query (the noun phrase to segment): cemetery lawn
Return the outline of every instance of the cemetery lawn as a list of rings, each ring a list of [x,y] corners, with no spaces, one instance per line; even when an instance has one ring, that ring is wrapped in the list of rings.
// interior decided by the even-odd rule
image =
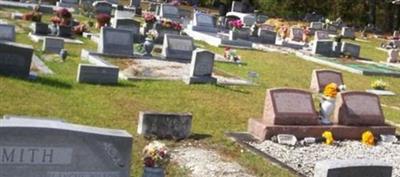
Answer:
[[[224,63],[216,63],[216,69],[246,78],[249,71],[256,71],[260,75],[255,86],[225,86],[203,85],[187,85],[179,81],[122,81],[116,86],[101,86],[85,84],[79,84],[75,82],[78,64],[80,63],[80,52],[81,48],[90,49],[96,49],[95,43],[83,38],[79,38],[86,43],[84,45],[66,44],[67,51],[71,54],[65,63],[58,61],[48,61],[44,62],[57,74],[50,76],[41,75],[37,80],[30,81],[17,79],[0,76],[0,115],[9,114],[57,118],[61,118],[69,122],[86,125],[128,130],[134,137],[131,176],[140,176],[142,172],[141,151],[145,144],[149,142],[136,134],[138,111],[193,112],[193,136],[190,140],[179,142],[167,142],[171,147],[189,143],[195,146],[216,150],[228,160],[235,160],[245,167],[256,176],[283,177],[293,176],[287,171],[274,165],[251,153],[246,151],[241,152],[241,148],[224,136],[224,132],[237,131],[246,131],[248,118],[258,118],[262,115],[266,89],[277,87],[290,87],[306,89],[309,87],[312,69],[327,68],[327,67],[302,60],[292,55],[288,55],[250,50],[237,50],[246,64],[241,66]],[[370,88],[370,82],[381,78],[390,83],[389,90],[400,94],[400,79],[389,77],[372,77],[358,75],[342,71],[344,75],[344,80],[349,90],[365,90]],[[42,43],[33,43],[27,35],[29,22],[20,21],[16,22],[8,21],[17,24],[17,42],[33,45],[37,55],[42,56],[40,51]],[[400,110],[384,107],[385,116],[389,120],[400,123]],[[172,163],[168,170],[168,176],[180,177],[186,175],[187,171]],[[381,97],[381,102],[386,105],[400,107],[400,96]],[[374,57],[378,60],[383,60],[376,54],[372,43],[368,43],[369,47],[363,48],[363,55]],[[197,45],[222,55],[223,49],[213,47],[197,41]],[[46,15],[44,19],[48,20],[50,16]],[[83,16],[77,19],[85,19]]]

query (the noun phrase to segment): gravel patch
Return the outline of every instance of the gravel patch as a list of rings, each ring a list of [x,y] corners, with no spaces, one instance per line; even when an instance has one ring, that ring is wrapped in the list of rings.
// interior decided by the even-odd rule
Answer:
[[[361,144],[359,141],[344,141],[340,142],[336,145],[314,144],[307,146],[298,146],[294,147],[283,145],[269,141],[265,141],[260,143],[252,142],[248,144],[286,164],[307,177],[313,177],[315,163],[320,160],[335,159],[343,160],[348,159],[374,159],[388,163],[393,165],[394,169],[393,173],[393,177],[400,177],[400,144],[381,143],[376,146],[369,146]]]
[[[172,159],[178,162],[181,166],[190,170],[191,172],[191,177],[254,177],[246,172],[238,163],[230,161],[224,161],[216,152],[199,148],[191,147],[186,147],[182,148],[175,149],[172,153]]]

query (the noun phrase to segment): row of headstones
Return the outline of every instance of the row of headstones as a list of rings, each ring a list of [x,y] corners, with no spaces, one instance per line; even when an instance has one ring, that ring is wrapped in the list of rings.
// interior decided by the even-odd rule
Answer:
[[[91,4],[95,1],[91,0],[61,0],[55,4],[59,7],[71,8],[72,7],[78,7],[79,5],[86,4]],[[129,6],[132,7],[139,8],[141,4],[141,0],[130,0]],[[118,4],[118,0],[108,0],[105,2],[113,4]]]
[[[30,27],[32,31],[33,34],[38,35],[44,35],[46,36],[50,34],[51,32],[50,27],[49,29],[49,24],[40,22],[33,22]],[[59,37],[63,37],[70,38],[72,35],[72,27],[70,26],[63,26],[57,25],[56,28],[56,32],[55,36]]]
[[[353,57],[358,58],[359,58],[360,54],[361,46],[357,44],[346,42],[337,42],[330,39],[329,36],[328,32],[324,31],[316,31],[315,34],[315,38],[313,46],[312,51],[315,54],[319,54],[325,56],[336,56],[340,54],[347,54]]]

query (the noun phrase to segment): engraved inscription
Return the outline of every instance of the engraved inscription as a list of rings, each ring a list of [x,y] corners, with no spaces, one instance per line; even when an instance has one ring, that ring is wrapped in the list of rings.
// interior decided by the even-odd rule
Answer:
[[[213,21],[212,17],[205,15],[201,14],[197,16],[197,22],[198,26],[200,23],[200,25],[213,26]]]
[[[72,155],[72,148],[40,147],[26,147],[4,146],[0,146],[0,164],[41,164],[45,165],[54,164],[70,164]]]
[[[125,165],[122,159],[120,154],[117,149],[112,145],[114,144],[108,143],[102,143],[105,151],[107,155],[111,158],[115,165],[119,167],[124,167]]]
[[[120,177],[120,176],[119,172],[48,172],[47,175],[47,177]]]
[[[109,45],[133,45],[130,40],[131,39],[129,35],[131,34],[127,33],[116,32],[109,31],[105,33],[108,34],[105,37],[105,43]]]
[[[185,39],[181,39],[169,38],[168,40],[170,49],[176,50],[191,51],[193,50],[193,45],[191,40]]]
[[[312,99],[310,95],[301,93],[294,93],[282,92],[280,93],[274,93],[273,96],[275,100],[277,112],[280,113],[313,113],[313,106],[310,100]]]
[[[13,34],[13,28],[7,27],[2,27],[0,30],[0,39],[6,39],[11,38],[11,37]]]
[[[344,98],[348,109],[350,114],[361,116],[359,115],[367,116],[365,115],[374,116],[380,116],[382,115],[379,104],[378,105],[378,100],[376,97],[361,95],[349,95]]]
[[[18,66],[25,66],[26,60],[25,62],[25,58],[20,55],[9,53],[1,53],[0,56],[0,65]]]
[[[336,73],[330,72],[318,72],[318,77],[319,83],[321,87],[325,87],[327,84],[332,83],[332,82],[340,85],[341,83],[342,85],[342,81],[340,75]]]

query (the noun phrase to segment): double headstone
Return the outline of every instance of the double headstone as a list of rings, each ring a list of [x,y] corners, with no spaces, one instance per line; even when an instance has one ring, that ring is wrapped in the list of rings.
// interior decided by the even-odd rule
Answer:
[[[300,28],[291,28],[290,31],[290,38],[292,41],[296,41],[299,42],[303,41],[303,38],[304,30]]]
[[[341,53],[346,54],[344,55],[349,55],[356,58],[359,58],[360,54],[361,47],[359,47],[361,46],[356,44],[345,42],[341,44]]]
[[[112,27],[118,29],[122,29],[127,30],[132,32],[134,37],[134,42],[138,42],[142,40],[142,37],[140,33],[140,22],[137,21],[133,19],[126,19],[128,18],[120,19],[117,18],[113,20]]]
[[[191,37],[185,36],[174,35],[170,34],[165,34],[164,39],[162,51],[162,57],[168,59],[172,59],[191,60],[193,51],[195,49],[193,40]]]
[[[45,37],[43,43],[43,45],[42,50],[46,52],[59,54],[62,49],[64,49],[64,40],[62,39],[47,37]]]
[[[341,31],[341,36],[345,37],[346,38],[355,39],[355,33],[353,29],[354,28],[347,27],[343,27]]]
[[[100,53],[107,54],[125,56],[133,56],[133,33],[130,31],[122,29],[116,29],[108,27],[103,27],[101,30],[100,34],[100,38],[97,51]]]
[[[212,77],[214,62],[215,54],[211,52],[203,50],[195,50],[192,57],[191,64],[190,73],[188,78],[185,78],[185,82],[188,84],[201,83],[208,83],[215,84],[217,81],[217,79]]]
[[[112,11],[113,7],[112,9],[112,4],[108,2],[104,1],[97,1],[92,4],[92,5],[94,8],[95,15],[96,14],[107,14],[111,16]]]
[[[15,26],[13,25],[4,24],[0,24],[0,41],[8,41],[15,42],[16,33],[15,30]]]
[[[127,131],[84,126],[51,120],[14,117],[9,116],[4,119],[0,120],[0,154],[1,159],[0,172],[0,176],[5,177],[49,177],[74,176],[87,177],[91,176],[102,177],[130,177],[132,142],[133,144],[132,136]]]
[[[115,66],[99,66],[88,64],[79,64],[77,74],[77,82],[81,83],[98,84],[110,85],[114,85],[118,83],[119,72],[119,68]]]
[[[33,52],[33,48],[30,46],[9,42],[1,41],[0,44],[0,74],[3,75],[16,77],[27,78],[29,78]]]
[[[392,177],[393,168],[390,164],[378,161],[379,160],[365,159],[360,159],[354,160],[350,159],[348,160],[326,160],[317,162],[314,169],[314,177]]]
[[[193,21],[192,28],[193,31],[208,32],[213,33],[217,33],[218,31],[216,27],[214,18],[211,16],[210,15],[198,12],[196,13],[194,13],[194,17]]]
[[[334,83],[338,85],[343,85],[344,83],[342,75],[342,73],[337,71],[325,69],[319,69],[317,70],[313,70],[311,80],[310,89],[314,92],[319,93],[324,91],[325,86],[331,83]]]

